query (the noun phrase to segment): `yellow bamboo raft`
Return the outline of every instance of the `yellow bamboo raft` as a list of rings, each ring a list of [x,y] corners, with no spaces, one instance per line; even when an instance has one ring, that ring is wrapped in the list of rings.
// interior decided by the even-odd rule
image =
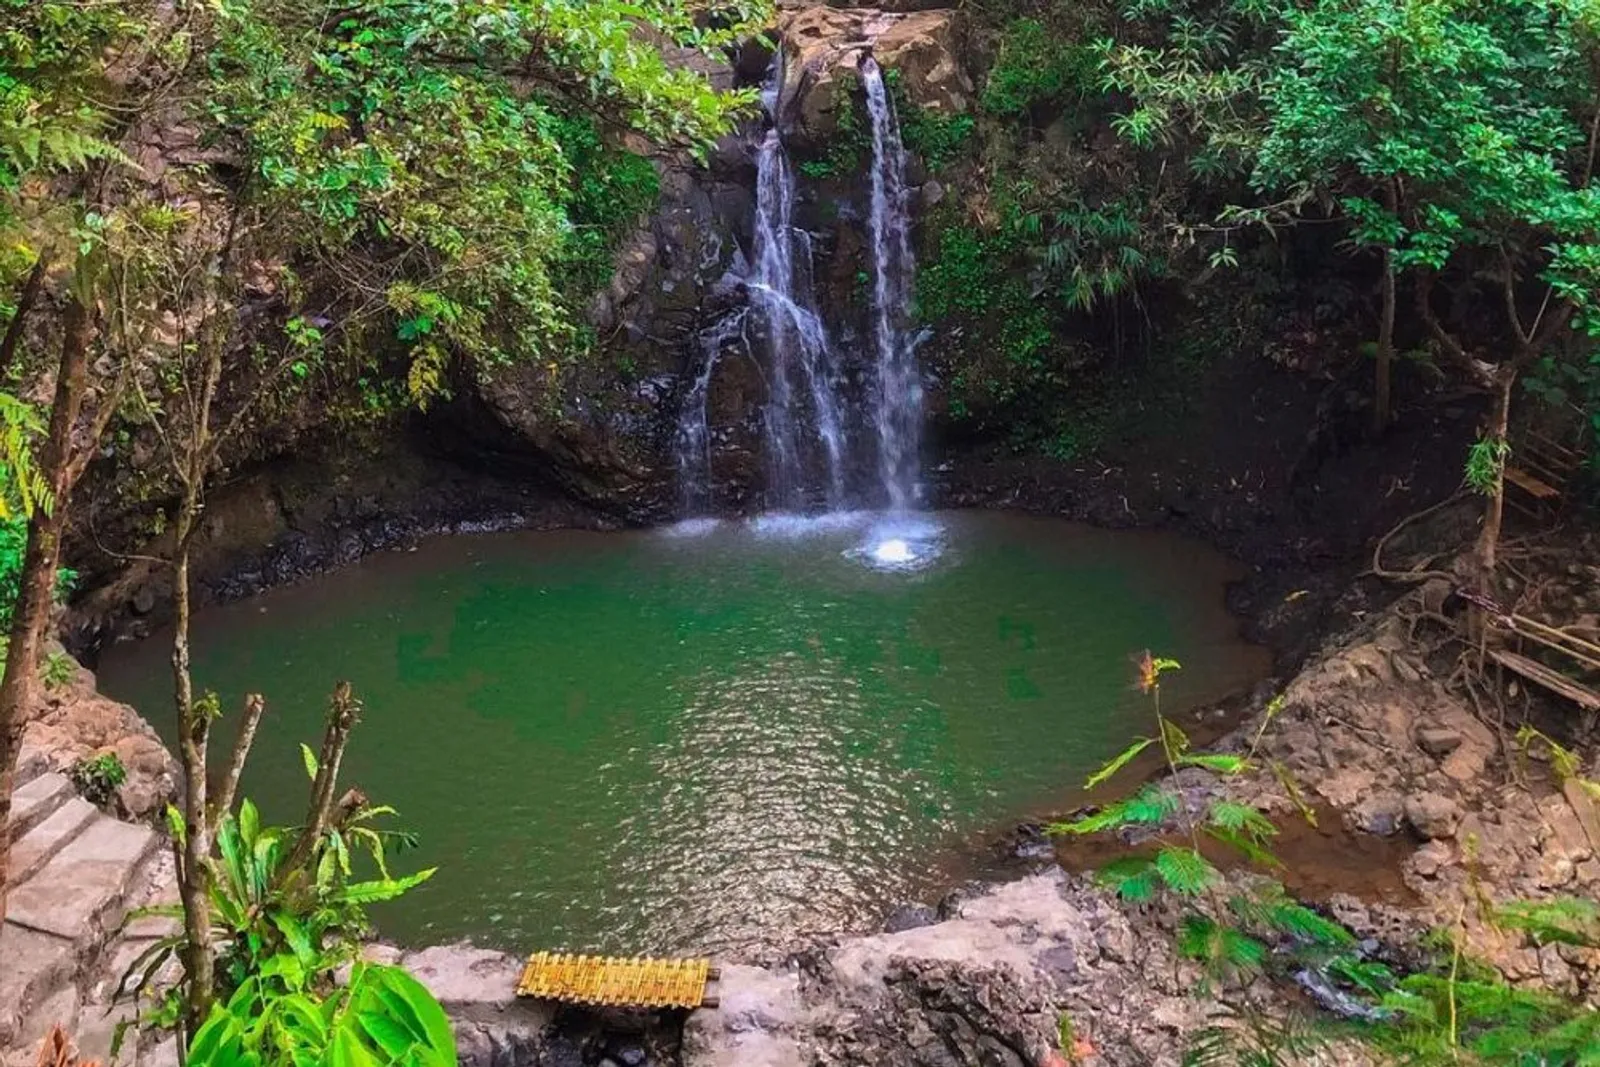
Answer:
[[[539,952],[528,958],[517,988],[517,996],[596,1006],[650,1008],[685,1008],[716,1007],[718,998],[706,994],[707,983],[720,977],[720,972],[705,959],[618,958]]]

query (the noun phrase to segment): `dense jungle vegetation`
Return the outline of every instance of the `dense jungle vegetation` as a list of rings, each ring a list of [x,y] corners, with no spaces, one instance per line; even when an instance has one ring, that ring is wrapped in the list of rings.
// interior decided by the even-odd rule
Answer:
[[[967,323],[976,334],[947,359],[954,416],[979,428],[992,423],[1026,444],[1070,456],[1102,440],[1128,396],[1096,391],[1081,369],[1132,380],[1134,393],[1185,389],[1185,373],[1217,353],[1213,338],[1295,360],[1285,321],[1371,365],[1374,425],[1391,420],[1394,367],[1434,385],[1446,379],[1505,394],[1515,376],[1594,417],[1596,260],[1596,10],[1587,3],[1223,3],[1143,0],[1121,4],[978,5],[992,53],[964,174],[924,148],[929,167],[971,193],[943,201],[930,221],[919,299],[927,320]],[[1120,356],[1109,375],[1097,352]],[[1171,316],[1181,305],[1191,328]]]
[[[375,426],[512,362],[540,366],[551,382],[604,352],[583,311],[609,277],[617,244],[657,200],[659,172],[644,152],[699,159],[755,105],[754,89],[716,90],[695,57],[718,57],[771,24],[765,0],[354,0],[324,7],[282,0],[118,4],[86,0],[0,0],[0,615],[10,635],[0,696],[0,826],[8,816],[17,744],[47,661],[53,607],[72,583],[59,558],[74,489],[92,462],[116,456],[134,431],[154,432],[160,456],[139,475],[163,509],[175,593],[174,702],[187,787],[170,829],[180,844],[183,933],[159,948],[182,961],[183,981],[147,1020],[184,1034],[192,1063],[454,1063],[448,1024],[425,990],[397,970],[360,964],[344,987],[332,975],[355,957],[367,907],[425,879],[388,873],[382,806],[341,804],[337,770],[361,704],[346,688],[334,692],[321,751],[306,750],[311,792],[304,827],[267,829],[236,788],[263,702],[237,710],[238,742],[220,769],[211,756],[217,698],[196,690],[188,669],[189,551],[225,445],[293,418],[308,396],[334,427]],[[980,97],[972,116],[904,109],[907,145],[950,191],[924,219],[917,314],[947,338],[929,348],[956,426],[1066,458],[1089,452],[1121,425],[1133,394],[1183,393],[1193,369],[1222,347],[1265,349],[1291,361],[1298,327],[1370,382],[1373,434],[1395,419],[1401,382],[1411,404],[1450,384],[1490,398],[1480,442],[1461,462],[1488,505],[1473,567],[1492,586],[1512,408],[1535,398],[1600,433],[1600,0],[1143,0],[1010,4],[969,3]],[[1384,989],[1418,1032],[1408,1054],[1509,1063],[1597,1063],[1594,1014],[1519,996],[1474,973],[1478,1030],[1457,1027],[1457,979]],[[1212,884],[1181,850],[1159,867],[1130,872],[1135,896],[1167,883],[1194,895]],[[1194,950],[1235,966],[1259,953],[1249,936],[1194,925]],[[1285,903],[1255,925],[1298,925],[1321,950],[1343,951],[1346,935]],[[1210,820],[1245,851],[1262,844],[1259,813],[1227,809]],[[1593,943],[1594,912],[1537,918],[1545,936]],[[807,167],[814,179],[850,169],[849,145]],[[379,876],[354,874],[348,852],[366,847]],[[1166,799],[1119,811],[1144,822]],[[1533,1032],[1547,1058],[1518,1058]],[[1169,761],[1196,759],[1162,734]],[[0,916],[8,842],[0,833]]]

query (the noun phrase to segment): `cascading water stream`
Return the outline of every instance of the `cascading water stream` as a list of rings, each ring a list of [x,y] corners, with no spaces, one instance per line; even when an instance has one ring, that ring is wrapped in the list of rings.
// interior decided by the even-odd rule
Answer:
[[[767,394],[762,413],[763,446],[768,470],[767,505],[778,510],[803,509],[818,485],[824,486],[830,512],[846,507],[846,472],[850,465],[845,374],[815,299],[810,235],[795,225],[796,181],[778,123],[782,76],[780,57],[762,91],[767,120],[756,148],[756,204],[750,265],[740,279],[747,297],[747,306],[701,334],[701,365],[681,403],[677,457],[686,510],[704,509],[710,495],[710,445],[706,408],[711,381],[721,355],[733,339],[740,337],[763,370]],[[873,356],[863,408],[854,421],[870,431],[858,437],[875,445],[877,484],[871,500],[898,515],[918,507],[923,392],[909,316],[915,268],[911,242],[905,152],[893,103],[878,64],[868,55],[859,67],[872,129],[869,223],[873,285],[871,344]],[[895,563],[901,550],[917,555],[906,539],[893,537],[885,561]]]
[[[711,379],[725,348],[737,338],[748,344],[746,329],[748,318],[747,309],[740,309],[706,329],[699,335],[699,349],[702,361],[699,371],[682,403],[678,423],[675,457],[683,511],[687,516],[707,506],[710,494],[710,433],[707,411]]]
[[[893,512],[911,509],[918,501],[923,389],[915,358],[915,340],[906,326],[916,268],[910,240],[910,216],[905,176],[905,154],[896,113],[879,65],[868,55],[860,66],[871,123],[873,143],[870,226],[874,279],[874,338],[877,360],[872,416],[879,443],[879,470],[883,491]]]
[[[831,345],[823,321],[813,306],[808,261],[803,272],[796,265],[796,251],[809,253],[809,243],[799,239],[793,221],[795,182],[779,132],[775,126],[768,130],[758,152],[757,207],[754,240],[754,276],[749,286],[751,303],[765,322],[770,357],[767,368],[769,394],[764,416],[772,502],[787,508],[800,504],[805,486],[805,456],[800,440],[795,378],[800,378],[827,464],[829,505],[839,507],[843,499],[844,432]]]
[[[764,371],[768,391],[762,422],[769,477],[768,504],[783,509],[801,508],[817,466],[826,467],[827,505],[836,510],[845,504],[846,431],[840,392],[841,373],[824,323],[814,304],[810,237],[794,223],[795,178],[776,121],[783,77],[780,51],[761,93],[767,124],[757,150],[757,188],[752,267],[743,279],[749,306],[701,333],[701,369],[681,402],[676,455],[685,508],[690,511],[705,507],[710,487],[710,456],[706,409],[711,378],[723,348],[736,335],[743,336],[749,348],[751,311],[766,352]],[[818,447],[808,446],[813,433]]]

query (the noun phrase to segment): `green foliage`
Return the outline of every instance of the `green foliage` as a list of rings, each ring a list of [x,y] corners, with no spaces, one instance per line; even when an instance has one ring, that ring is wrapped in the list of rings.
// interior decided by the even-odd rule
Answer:
[[[1600,945],[1600,902],[1581,898],[1557,898],[1543,901],[1515,901],[1495,909],[1495,921],[1501,928],[1524,932],[1535,945],[1562,944],[1583,947]]]
[[[119,757],[113,752],[105,752],[94,756],[80,758],[70,768],[69,777],[78,793],[86,800],[97,807],[102,807],[109,803],[120,786],[126,781],[127,771]]]
[[[53,650],[46,654],[44,662],[40,668],[40,679],[48,690],[55,690],[65,687],[76,675],[79,665],[72,657],[63,651]]]
[[[1553,994],[1509,985],[1497,976],[1461,979],[1446,972],[1408,975],[1380,1003],[1389,1020],[1368,1035],[1373,1045],[1412,1064],[1452,1064],[1461,1062],[1518,1067],[1525,1064],[1588,1064],[1600,1057],[1600,1013]]]
[[[1112,117],[1111,128],[1122,140],[1139,149],[1185,147],[1189,174],[1202,182],[1219,182],[1246,173],[1261,136],[1253,104],[1271,64],[1259,42],[1272,39],[1266,24],[1278,13],[1276,4],[1259,0],[1135,0],[1123,7],[1124,21],[1117,34],[1100,38],[1092,45],[1101,92],[1131,101],[1131,108]]]
[[[1149,746],[1155,743],[1155,738],[1140,738],[1106,763],[1086,780],[1084,789],[1092,789],[1111,778]]]
[[[83,169],[93,161],[123,158],[104,136],[114,116],[104,66],[104,58],[149,28],[142,22],[150,13],[143,4],[87,4],[65,0],[0,0],[0,285],[8,286],[42,254],[49,254],[60,238],[53,230],[73,221],[55,205],[39,210],[27,190],[29,184]]]
[[[1270,1017],[1256,1011],[1245,1011],[1202,1029],[1191,1038],[1182,1060],[1183,1067],[1297,1067],[1314,1061],[1318,1054],[1332,1044],[1331,1036],[1314,1021],[1299,1013],[1291,1013],[1282,1018]]]
[[[998,116],[1024,115],[1036,108],[1064,102],[1068,96],[1080,93],[1085,89],[1094,70],[1095,57],[1081,46],[1060,40],[1039,19],[1023,18],[1008,24],[1001,40],[997,59],[989,74],[981,96],[981,105],[985,111]]]
[[[1494,492],[1499,484],[1506,460],[1510,453],[1510,445],[1505,439],[1481,437],[1469,449],[1465,469],[1465,479],[1470,486],[1480,493],[1489,494]]]
[[[1264,972],[1282,977],[1299,972],[1315,974],[1348,1001],[1354,1021],[1343,1033],[1407,1064],[1578,1065],[1600,1062],[1600,1013],[1581,1003],[1544,991],[1512,986],[1491,969],[1463,957],[1460,930],[1445,931],[1447,955],[1417,973],[1398,975],[1384,963],[1367,958],[1352,931],[1290,897],[1279,883],[1258,883],[1221,900],[1222,874],[1199,851],[1202,831],[1250,858],[1276,862],[1266,848],[1277,829],[1256,807],[1224,799],[1211,801],[1198,820],[1173,792],[1149,783],[1131,797],[1088,816],[1051,828],[1051,832],[1082,833],[1124,828],[1155,830],[1154,854],[1130,854],[1102,867],[1096,878],[1129,903],[1146,904],[1164,890],[1189,903],[1175,939],[1178,954],[1202,964],[1209,979],[1246,980]],[[1296,1016],[1273,1021],[1247,1010],[1230,1014],[1195,1034],[1183,1060],[1186,1067],[1291,1067],[1340,1033]],[[1505,931],[1521,931],[1534,945],[1600,946],[1600,903],[1579,898],[1503,904],[1488,916]],[[1205,764],[1189,752],[1189,738],[1156,709],[1159,735],[1126,748],[1090,779],[1097,785],[1127,766],[1136,754],[1159,741],[1171,772],[1188,763],[1231,775],[1253,766],[1254,749],[1282,705],[1270,703],[1250,754]],[[1145,653],[1138,659],[1137,687],[1158,701],[1161,674],[1177,665]],[[1535,730],[1519,738],[1522,749],[1545,744],[1564,775],[1575,772],[1576,759]],[[1168,822],[1179,822],[1189,840],[1179,841]]]
[[[1066,833],[1078,835],[1091,834],[1130,825],[1158,825],[1179,811],[1179,798],[1174,794],[1151,784],[1130,796],[1117,801],[1092,814],[1080,817],[1069,822],[1054,824],[1049,828],[1051,833]]]
[[[1135,288],[1140,279],[1161,276],[1167,271],[1165,261],[1150,248],[1136,207],[1127,201],[1102,202],[1092,206],[1077,195],[1066,199],[1049,214],[1020,214],[1015,223],[1028,240],[1036,258],[1035,288],[1055,292],[1069,309],[1086,312]]]
[[[1179,954],[1203,964],[1207,970],[1216,973],[1252,974],[1260,971],[1266,959],[1268,950],[1266,945],[1233,927],[1199,915],[1189,915],[1181,923],[1177,941]]]
[[[340,395],[330,410],[380,414],[447,395],[459,375],[485,375],[515,360],[538,360],[554,395],[563,367],[584,355],[592,338],[580,315],[605,279],[617,241],[657,196],[653,163],[621,147],[625,134],[638,134],[662,152],[701,156],[755,99],[754,91],[720,92],[689,64],[666,58],[678,48],[717,54],[768,24],[771,5],[756,0],[704,3],[699,0],[522,0],[441,5],[420,0],[357,0],[332,13],[285,0],[250,0],[199,6],[177,21],[136,5],[2,1],[22,10],[20,30],[7,25],[0,110],[0,293],[33,264],[34,252],[63,245],[91,225],[105,231],[108,258],[136,258],[163,210],[180,216],[186,260],[284,264],[269,281],[288,307],[284,384],[309,383]],[[46,120],[92,139],[138,111],[141,92],[157,93],[208,149],[199,161],[169,161],[164,178],[180,208],[119,201],[91,214],[80,196],[67,196],[64,211],[44,210],[41,179],[114,151],[28,128]],[[151,263],[117,271],[119,299],[105,337],[143,355],[136,316],[190,315],[177,293],[145,291]],[[241,278],[176,271],[176,278],[203,278],[216,292],[200,302],[231,314]],[[136,71],[106,72],[127,39]],[[254,246],[249,256],[222,249],[235,235]],[[274,366],[280,353],[262,350],[249,371]]]
[[[357,962],[344,986],[326,982],[331,962],[306,944],[300,952],[271,957],[224,1002],[216,1006],[194,1037],[186,1062],[197,1067],[268,1067],[275,1064],[338,1067],[453,1067],[456,1062],[456,1044],[445,1012],[425,987],[400,968]]]
[[[837,117],[835,131],[820,158],[801,161],[799,171],[812,180],[840,179],[861,173],[870,155],[872,143],[869,124],[864,115],[858,79],[854,75],[846,73],[838,76],[833,91],[832,107]]]
[[[20,593],[20,584],[26,549],[28,524],[21,516],[0,520],[0,632],[9,633],[16,601]],[[56,600],[61,601],[69,594],[77,576],[75,571],[67,568],[58,569],[55,590]]]
[[[613,271],[613,252],[617,241],[657,202],[660,190],[659,175],[650,160],[606,143],[591,117],[555,114],[550,127],[573,174],[569,201],[565,207],[571,227],[557,261],[557,288],[586,295],[606,285]]]
[[[1018,246],[1011,234],[1003,232],[986,232],[970,226],[951,225],[939,231],[934,252],[920,268],[916,282],[916,311],[924,321],[936,324],[964,323],[985,334],[987,357],[981,365],[959,369],[952,384],[956,400],[969,408],[1008,404],[1058,375],[1049,358],[1057,343],[1049,309],[1034,296],[1024,274],[1016,269]]]
[[[1158,852],[1154,862],[1156,871],[1168,888],[1183,896],[1196,896],[1216,886],[1221,880],[1220,872],[1199,854],[1198,850],[1191,848],[1167,847]]]
[[[1548,355],[1540,358],[1521,379],[1525,392],[1553,408],[1568,408],[1576,412],[1583,422],[1589,444],[1586,462],[1593,469],[1600,470],[1600,447],[1594,447],[1600,440],[1600,349],[1583,359],[1559,359]]]
[[[943,170],[965,150],[975,130],[975,120],[969,115],[946,115],[907,103],[899,106],[902,136],[905,147],[920,157],[928,171],[935,174]]]
[[[432,877],[433,869],[398,877],[390,875],[385,857],[390,843],[409,844],[410,837],[379,829],[373,823],[394,813],[390,807],[361,804],[345,814],[338,825],[330,827],[296,867],[290,865],[299,831],[288,827],[262,827],[256,807],[245,799],[236,816],[226,815],[217,827],[215,856],[210,862],[209,906],[216,945],[218,983],[225,998],[260,974],[269,961],[284,954],[303,955],[303,946],[321,946],[328,955],[324,970],[348,962],[371,926],[365,911],[369,905],[397,897]],[[152,974],[183,946],[181,933],[155,943],[129,970]],[[351,855],[364,851],[378,877],[358,878]],[[169,810],[169,825],[182,837],[182,817]],[[181,909],[157,909],[149,913],[181,916]]]

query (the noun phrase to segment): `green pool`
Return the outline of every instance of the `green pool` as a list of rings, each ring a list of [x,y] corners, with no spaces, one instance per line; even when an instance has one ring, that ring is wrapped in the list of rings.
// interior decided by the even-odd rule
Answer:
[[[727,951],[871,924],[896,903],[927,894],[957,873],[964,844],[1068,799],[1074,783],[1147,726],[1147,710],[1130,686],[1132,653],[1148,646],[1185,663],[1165,691],[1174,707],[1219,697],[1264,673],[1265,654],[1241,641],[1222,603],[1231,565],[1200,546],[1164,535],[1098,531],[1057,521],[991,513],[948,513],[887,533],[869,517],[706,524],[652,532],[511,534],[448,538],[373,559],[314,583],[200,613],[194,625],[196,677],[234,709],[245,691],[265,692],[269,706],[245,785],[272,819],[298,818],[305,793],[298,743],[315,742],[326,694],[337,679],[352,680],[368,707],[346,761],[346,781],[395,806],[422,843],[402,864],[441,868],[430,884],[377,913],[385,935],[412,943],[465,937],[510,950]],[[160,636],[107,651],[101,684],[171,732],[165,643]]]

